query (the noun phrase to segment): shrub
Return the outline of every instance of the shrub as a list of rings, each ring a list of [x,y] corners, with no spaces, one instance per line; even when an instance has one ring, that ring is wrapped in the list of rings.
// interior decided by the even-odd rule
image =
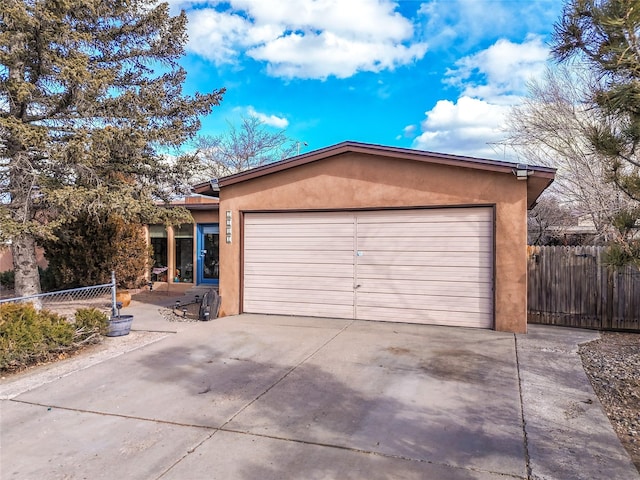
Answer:
[[[75,314],[75,325],[78,332],[81,329],[86,338],[92,334],[97,333],[104,335],[108,332],[109,317],[104,313],[94,308],[85,308],[81,309],[78,309]]]
[[[18,371],[28,366],[52,360],[61,354],[73,352],[83,345],[100,341],[100,333],[105,333],[108,323],[108,316],[94,309],[81,309],[76,312],[75,322],[70,322],[64,317],[46,310],[37,311],[32,304],[1,304],[0,309],[0,371]]]
[[[111,271],[115,271],[119,287],[128,288],[136,288],[146,283],[145,274],[150,261],[151,250],[146,241],[143,228],[140,224],[128,223],[118,216],[104,213],[96,216],[84,216],[64,224],[55,231],[56,239],[42,242],[49,262],[47,272],[50,282],[54,283],[56,289],[73,288],[83,286],[109,283],[111,279]]]
[[[9,289],[13,289],[15,284],[15,276],[14,271],[10,270],[6,271],[0,272],[0,284],[4,287]]]
[[[40,278],[40,283],[42,292],[50,292],[55,290],[59,288],[56,281],[54,272],[48,268],[44,269],[38,266]]]
[[[30,304],[7,304],[0,306],[0,370],[17,370],[27,365],[45,361],[51,358],[53,354],[60,352],[72,344],[74,336],[74,327],[65,318],[45,310],[39,312]]]

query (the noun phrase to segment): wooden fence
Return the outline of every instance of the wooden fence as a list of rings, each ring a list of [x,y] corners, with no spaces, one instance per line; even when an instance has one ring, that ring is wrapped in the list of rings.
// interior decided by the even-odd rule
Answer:
[[[632,266],[618,271],[601,264],[605,247],[586,246],[568,247],[530,247],[528,249],[528,322],[533,323],[608,330],[633,330],[640,331],[640,271]]]

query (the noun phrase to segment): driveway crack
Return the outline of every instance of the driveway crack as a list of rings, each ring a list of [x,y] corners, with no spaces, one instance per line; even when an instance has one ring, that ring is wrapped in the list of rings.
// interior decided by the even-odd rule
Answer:
[[[528,479],[532,479],[532,472],[529,452],[528,443],[527,426],[525,417],[524,408],[523,396],[522,379],[520,370],[520,366],[517,335],[513,333],[514,337],[514,345],[516,361],[516,365],[518,380],[519,397],[520,403],[521,421],[523,433],[523,443],[524,449],[526,470]]]

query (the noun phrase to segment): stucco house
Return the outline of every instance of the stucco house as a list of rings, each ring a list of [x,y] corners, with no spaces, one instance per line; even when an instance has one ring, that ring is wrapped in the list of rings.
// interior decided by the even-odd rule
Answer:
[[[488,328],[511,332],[526,332],[527,306],[527,211],[554,179],[555,169],[353,142],[342,143],[219,179],[219,291],[222,298],[221,314],[255,313],[297,315]],[[197,193],[216,194],[210,186],[204,184],[195,189]]]

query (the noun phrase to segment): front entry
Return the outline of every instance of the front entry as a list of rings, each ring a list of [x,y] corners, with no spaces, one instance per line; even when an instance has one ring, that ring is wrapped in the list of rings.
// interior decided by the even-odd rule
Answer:
[[[219,224],[198,224],[197,259],[197,284],[218,284],[219,280]]]

